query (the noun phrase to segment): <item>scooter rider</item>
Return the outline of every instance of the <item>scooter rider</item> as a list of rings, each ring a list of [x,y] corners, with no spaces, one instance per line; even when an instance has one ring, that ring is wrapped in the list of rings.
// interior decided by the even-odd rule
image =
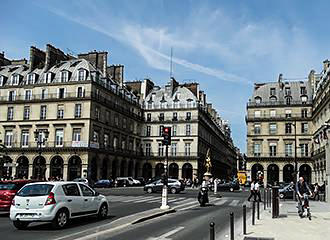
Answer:
[[[309,207],[308,204],[308,193],[311,197],[312,193],[306,182],[305,182],[303,177],[300,177],[298,182],[296,184],[296,194],[297,194],[299,198],[298,197],[299,209],[299,214],[302,214],[303,212],[302,204],[302,199],[304,199],[304,205],[306,202],[307,207]]]
[[[203,204],[203,206],[207,203],[209,202],[208,195],[208,182],[204,177],[203,179],[200,190],[198,196],[198,200],[200,203],[202,207]]]

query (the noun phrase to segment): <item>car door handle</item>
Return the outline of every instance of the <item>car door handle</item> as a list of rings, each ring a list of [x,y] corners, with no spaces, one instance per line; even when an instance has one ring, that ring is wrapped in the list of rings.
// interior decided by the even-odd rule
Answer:
[[[69,199],[66,201],[71,202],[72,202],[72,199]]]
[[[84,199],[84,201],[88,201],[88,199]]]

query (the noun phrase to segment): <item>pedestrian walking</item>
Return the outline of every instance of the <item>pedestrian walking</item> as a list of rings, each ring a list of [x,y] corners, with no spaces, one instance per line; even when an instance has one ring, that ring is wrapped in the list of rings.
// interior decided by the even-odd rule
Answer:
[[[257,197],[258,197],[258,201],[261,202],[262,202],[261,198],[260,189],[260,185],[258,181],[257,180],[254,186],[255,202]]]
[[[314,186],[313,194],[314,200],[320,201],[319,200],[320,196],[319,195],[319,187],[318,183],[315,183]]]
[[[254,179],[251,183],[250,190],[250,197],[249,195],[248,200],[249,202],[252,196],[254,198],[254,202],[256,198],[255,195],[255,191],[254,190],[255,186],[255,182]]]

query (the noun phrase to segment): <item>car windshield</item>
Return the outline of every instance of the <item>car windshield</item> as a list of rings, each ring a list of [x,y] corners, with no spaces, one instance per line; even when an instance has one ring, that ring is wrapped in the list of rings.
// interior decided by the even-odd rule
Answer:
[[[13,183],[0,183],[0,190],[17,190],[17,185]]]
[[[34,184],[32,185],[28,185],[23,188],[18,192],[17,196],[25,197],[38,196],[44,196],[49,195],[49,194],[54,186],[55,185],[47,184]]]

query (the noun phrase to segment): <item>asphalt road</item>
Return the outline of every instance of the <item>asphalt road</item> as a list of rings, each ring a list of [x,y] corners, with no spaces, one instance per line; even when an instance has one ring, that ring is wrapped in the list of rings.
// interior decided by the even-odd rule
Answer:
[[[228,229],[229,217],[229,212],[233,210],[236,218],[240,217],[242,204],[246,199],[248,192],[221,193],[222,198],[209,197],[212,203],[211,205],[203,208],[199,207],[196,199],[197,191],[188,189],[180,194],[169,194],[169,205],[173,207],[177,208],[177,212],[144,222],[130,226],[99,239],[106,239],[127,240],[132,239],[137,240],[156,239],[163,235],[170,234],[167,239],[202,239],[209,234],[208,224],[213,220],[216,224],[216,228],[217,232],[223,232],[223,230]],[[95,217],[91,217],[75,220],[65,229],[61,230],[52,230],[50,224],[44,223],[34,223],[26,230],[22,231],[15,229],[7,215],[0,216],[0,231],[2,236],[6,236],[6,239],[20,240],[33,239],[33,240],[58,239],[88,229],[93,229],[123,217],[154,208],[159,208],[161,201],[161,195],[158,193],[148,194],[144,193],[142,188],[119,188],[117,189],[98,189],[99,192],[107,196],[110,202],[110,215],[108,219],[101,221],[97,221]]]

